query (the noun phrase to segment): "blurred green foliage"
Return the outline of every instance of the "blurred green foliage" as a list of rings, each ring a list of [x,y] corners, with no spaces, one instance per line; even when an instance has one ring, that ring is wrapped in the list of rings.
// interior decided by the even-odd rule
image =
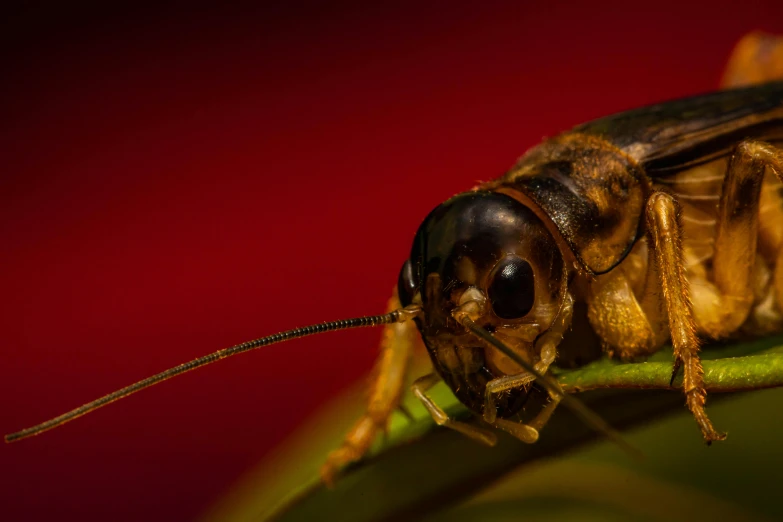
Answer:
[[[401,415],[394,415],[388,439],[378,442],[371,456],[348,470],[332,491],[318,482],[317,471],[329,450],[338,445],[345,430],[362,410],[363,394],[353,389],[320,411],[206,515],[205,520],[238,521],[287,520],[423,520],[456,522],[464,520],[500,521],[530,518],[541,521],[640,520],[644,521],[753,520],[783,519],[783,505],[775,495],[783,481],[783,455],[778,436],[783,420],[777,412],[783,404],[783,390],[775,389],[730,394],[710,394],[708,410],[716,426],[730,434],[728,440],[706,447],[679,390],[625,390],[595,390],[579,396],[614,426],[624,428],[627,440],[646,455],[642,461],[633,459],[608,442],[602,441],[565,409],[559,409],[537,443],[529,446],[504,435],[496,448],[484,448],[454,432],[434,426],[424,410],[412,400],[405,401],[416,417],[412,424]],[[719,347],[704,353],[718,366],[731,371],[713,374],[713,378],[758,380],[760,375],[777,375],[783,337],[751,343]],[[626,377],[629,371],[643,381],[663,368],[670,353],[659,353],[648,362],[627,366],[601,360],[577,371],[582,383],[605,379],[615,370]],[[434,387],[432,397],[452,415],[464,417],[468,414],[444,385]]]

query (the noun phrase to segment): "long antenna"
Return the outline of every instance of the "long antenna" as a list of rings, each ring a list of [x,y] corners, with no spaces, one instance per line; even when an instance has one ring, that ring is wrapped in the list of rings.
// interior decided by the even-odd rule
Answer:
[[[239,344],[192,360],[142,380],[83,405],[59,416],[37,425],[5,436],[5,441],[9,443],[40,434],[122,398],[171,378],[228,357],[249,351],[253,349],[293,339],[331,331],[380,325],[406,321],[414,316],[417,310],[403,308],[386,314],[333,321],[297,328]]]
[[[494,347],[515,362],[526,371],[532,374],[541,385],[551,394],[559,397],[563,404],[581,419],[585,424],[615,443],[632,456],[639,458],[643,456],[639,450],[624,440],[620,434],[595,412],[589,408],[580,400],[564,392],[556,382],[538,371],[518,354],[486,330],[479,326],[465,314],[458,321],[473,334]]]

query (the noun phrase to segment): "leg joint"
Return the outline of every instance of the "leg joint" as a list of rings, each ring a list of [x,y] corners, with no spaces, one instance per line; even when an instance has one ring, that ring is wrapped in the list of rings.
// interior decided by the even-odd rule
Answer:
[[[759,160],[765,162],[775,158],[778,154],[775,147],[763,142],[752,140],[744,140],[737,145],[735,151],[736,154],[752,160]]]

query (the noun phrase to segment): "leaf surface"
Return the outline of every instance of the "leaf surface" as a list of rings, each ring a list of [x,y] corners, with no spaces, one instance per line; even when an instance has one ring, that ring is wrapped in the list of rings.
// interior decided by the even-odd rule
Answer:
[[[413,423],[395,413],[387,439],[378,441],[368,458],[346,470],[334,489],[326,489],[319,481],[317,471],[329,450],[338,445],[344,432],[363,409],[363,394],[353,389],[311,418],[285,443],[206,514],[204,520],[238,521],[339,519],[343,521],[404,520],[414,517],[430,517],[434,520],[468,520],[483,508],[487,520],[510,520],[522,510],[530,514],[534,507],[530,497],[481,497],[498,489],[497,480],[548,465],[548,457],[572,455],[566,462],[591,454],[586,444],[600,438],[566,409],[559,408],[535,445],[526,445],[501,432],[498,445],[488,449],[450,430],[437,427],[415,400],[405,400],[415,419]],[[655,422],[649,429],[632,431],[630,441],[647,456],[640,464],[609,443],[599,444],[601,459],[615,467],[601,468],[607,481],[628,482],[625,474],[649,467],[651,462],[669,462],[680,446],[697,449],[699,457],[720,459],[725,449],[748,443],[749,437],[733,442],[734,417],[745,417],[754,408],[762,411],[766,406],[753,405],[766,396],[762,394],[720,394],[714,392],[774,387],[783,385],[783,336],[753,342],[713,347],[704,351],[705,380],[711,392],[707,406],[718,427],[732,433],[728,441],[715,445],[706,453],[698,429],[685,408],[681,390],[668,388],[671,372],[671,351],[661,351],[644,362],[628,364],[602,359],[575,370],[556,370],[557,379],[570,391],[589,390],[577,395],[612,425],[621,430]],[[594,512],[597,519],[618,520],[632,516],[656,521],[661,513],[651,505],[648,514],[627,512],[625,504],[603,502]],[[431,396],[452,416],[470,419],[470,415],[443,384],[433,388]],[[674,413],[681,424],[674,433],[665,432],[652,441],[644,434],[665,422],[659,419]],[[579,512],[588,519],[590,501],[578,497],[558,504],[579,520]],[[737,517],[756,520],[760,515],[731,504],[715,496],[715,511],[735,509]],[[586,465],[570,463],[560,472],[548,471],[549,483],[556,477],[586,475]],[[630,482],[648,485],[669,478],[664,472],[663,477],[644,477]],[[743,401],[751,401],[742,411],[717,414]],[[540,491],[529,486],[510,489],[514,491]],[[680,456],[686,466],[690,453]],[[721,399],[736,395],[742,396],[726,402]],[[685,502],[681,496],[671,502]]]

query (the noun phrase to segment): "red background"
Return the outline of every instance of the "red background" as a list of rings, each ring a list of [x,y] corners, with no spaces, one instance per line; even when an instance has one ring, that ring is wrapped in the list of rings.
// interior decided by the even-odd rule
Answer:
[[[90,6],[17,10],[1,22],[3,71],[0,86],[0,296],[0,431],[7,433],[38,422],[159,370],[234,343],[302,324],[381,312],[420,220],[437,203],[479,180],[496,177],[539,138],[610,112],[714,88],[734,42],[753,28],[783,33],[783,2],[684,2],[680,0],[650,3],[631,1],[570,6],[559,2],[491,4],[471,8],[450,2],[421,7],[411,3],[392,8],[352,4],[301,4],[296,8],[100,8]],[[327,398],[364,375],[372,364],[379,331],[360,330],[293,342],[236,358],[167,383],[37,438],[0,448],[0,517],[4,520],[190,520],[204,510]]]

